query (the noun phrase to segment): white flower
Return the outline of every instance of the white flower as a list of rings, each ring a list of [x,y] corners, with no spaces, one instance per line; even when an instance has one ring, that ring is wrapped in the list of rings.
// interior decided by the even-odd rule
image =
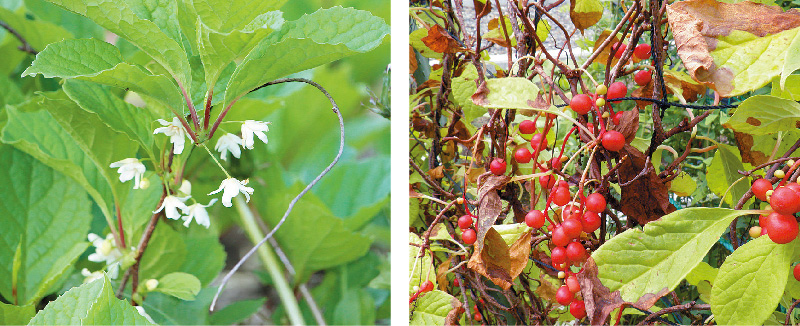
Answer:
[[[165,127],[161,127],[154,130],[154,134],[163,133],[170,138],[170,141],[174,146],[173,154],[181,154],[184,148],[185,140],[187,136],[186,131],[181,123],[177,117],[174,117],[171,123],[161,119],[156,120]]]
[[[155,290],[158,286],[159,285],[159,281],[155,279],[148,279],[145,283],[145,289],[146,287],[147,291],[151,291]]]
[[[88,257],[89,260],[95,262],[104,262],[108,268],[108,274],[110,278],[114,279],[117,277],[123,254],[116,245],[115,239],[113,234],[109,233],[105,239],[94,233],[89,233],[88,239],[96,249],[95,248],[95,253],[90,254]]]
[[[243,142],[243,147],[249,149],[254,149],[254,140],[253,136],[254,134],[262,141],[267,145],[268,141],[266,134],[264,132],[269,130],[268,127],[268,122],[250,120],[246,120],[242,125],[241,129]]]
[[[82,268],[81,273],[85,278],[83,282],[85,285],[85,283],[89,283],[95,280],[99,279],[103,277],[103,272],[101,271],[89,272],[88,268]]]
[[[180,187],[179,187],[178,191],[188,196],[192,195],[191,194],[192,185],[191,185],[190,181],[186,180],[183,180]]]
[[[110,168],[119,168],[117,172],[121,175],[119,178],[122,183],[126,182],[132,179],[135,179],[133,189],[138,189],[142,188],[142,178],[144,173],[146,169],[144,165],[136,158],[127,158],[110,164]]]
[[[215,150],[220,151],[220,158],[223,160],[227,160],[228,152],[232,153],[235,158],[240,158],[241,150],[239,147],[242,143],[242,139],[236,135],[228,133],[219,138],[215,146]]]
[[[164,209],[167,218],[175,220],[181,217],[181,215],[178,211],[178,207],[182,210],[186,210],[187,206],[183,203],[190,197],[183,197],[183,198],[171,195],[166,196],[161,206],[155,211],[152,213],[157,213]]]
[[[187,228],[193,219],[200,225],[204,226],[205,228],[209,228],[210,224],[209,216],[206,208],[211,206],[218,200],[214,197],[207,205],[203,205],[199,203],[196,203],[187,207],[182,212],[187,215],[182,218],[185,220],[184,226]]]
[[[218,193],[224,189],[223,194],[222,202],[225,207],[232,207],[232,198],[237,196],[240,192],[244,194],[246,198],[247,202],[249,202],[250,197],[249,195],[253,193],[254,189],[246,186],[249,180],[240,181],[234,178],[228,178],[223,180],[219,188],[213,192],[212,192],[207,195],[212,195]]]
[[[144,317],[151,323],[155,325],[156,324],[150,316],[146,313],[144,308],[141,306],[135,306],[134,308],[136,309],[138,313]]]

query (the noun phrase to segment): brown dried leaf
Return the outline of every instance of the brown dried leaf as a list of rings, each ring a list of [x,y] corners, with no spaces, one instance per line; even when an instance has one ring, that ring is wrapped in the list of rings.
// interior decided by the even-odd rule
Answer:
[[[621,116],[619,120],[620,124],[616,126],[612,129],[618,131],[626,138],[626,143],[630,143],[635,137],[637,131],[639,127],[639,108],[634,108],[633,110],[627,111],[622,111]]]
[[[421,133],[427,138],[433,138],[436,130],[435,124],[431,121],[427,119],[420,116],[418,112],[412,112],[411,122],[413,130]]]
[[[664,71],[664,81],[667,86],[667,90],[668,94],[673,94],[673,88],[679,88],[681,91],[681,96],[688,102],[696,101],[701,94],[705,94],[707,87],[693,80],[687,80],[679,77],[683,75],[685,79],[690,77],[684,73],[680,73],[666,69]]]
[[[643,86],[635,88],[631,93],[631,97],[653,98],[653,82],[651,79],[651,82]],[[649,105],[653,104],[653,102],[647,101],[635,100],[636,106],[639,110],[643,110]]]
[[[418,63],[416,59],[416,56],[413,47],[409,45],[409,60],[410,58],[409,67],[409,74],[413,74],[417,69],[418,67]]]
[[[476,222],[477,240],[475,244],[476,252],[481,251],[483,244],[483,240],[487,233],[495,223],[502,209],[502,204],[499,196],[497,190],[502,188],[511,178],[506,175],[497,176],[490,173],[486,173],[481,175],[478,180],[478,219]]]
[[[545,299],[550,302],[556,302],[555,297],[558,288],[549,281],[545,279],[545,274],[541,274],[539,278],[539,285],[534,292],[540,297]]]
[[[746,1],[733,4],[718,2],[714,0],[689,0],[676,2],[667,7],[668,20],[675,40],[679,56],[692,77],[725,96],[734,90],[733,80],[735,73],[726,67],[720,68],[715,64],[710,52],[716,49],[720,38],[730,35],[734,31],[743,31],[759,37],[774,34],[800,26],[800,12],[793,10],[785,12],[778,6],[769,6]]]
[[[474,7],[478,18],[481,18],[489,14],[492,10],[492,4],[490,0],[482,0],[484,1],[477,0],[473,0]]]
[[[479,84],[476,91],[471,97],[471,99],[474,104],[480,106],[485,106],[489,104],[489,102],[486,98],[490,91],[485,81]]]
[[[433,25],[428,31],[428,35],[421,39],[426,46],[437,53],[456,53],[463,50],[455,39],[450,36],[448,32],[438,25]]]
[[[444,325],[458,325],[462,314],[465,312],[460,301],[454,297],[451,301],[451,305],[452,309],[448,313],[445,318]]]
[[[658,176],[652,167],[652,163],[648,164],[648,172],[626,186],[621,185],[633,179],[642,172],[645,167],[646,157],[643,153],[627,143],[619,153],[620,157],[629,157],[620,163],[618,169],[621,192],[620,209],[626,215],[634,219],[641,225],[657,219],[676,210],[674,206],[669,202],[668,192],[669,188]]]
[[[494,229],[490,227],[484,238],[483,245],[480,249],[476,247],[475,251],[467,264],[469,268],[486,277],[494,283],[504,289],[508,289],[512,284],[512,278],[509,272],[511,265],[509,249],[499,233]]]
[[[597,0],[570,0],[570,17],[575,27],[582,31],[596,24],[602,18],[603,10],[602,4]]]
[[[444,177],[444,171],[443,173],[444,166],[439,166],[437,167],[429,170],[425,173],[427,174],[433,178],[436,179],[440,179]]]
[[[611,48],[615,43],[619,42],[619,38],[615,35],[614,37],[607,47],[604,48],[599,54],[594,61],[595,62],[605,65],[608,59],[611,54]],[[604,30],[598,37],[594,45],[592,52],[596,52],[599,47],[611,34],[611,30]],[[618,59],[612,57],[612,61],[611,66],[616,65]]]
[[[446,259],[437,267],[436,274],[436,279],[439,289],[443,291],[447,291],[447,285],[449,285],[449,282],[447,278],[447,272],[450,267],[452,259],[452,255]]]
[[[527,265],[530,253],[532,237],[530,232],[526,232],[514,243],[509,247],[510,263],[509,273],[512,279],[512,280],[517,278]]]
[[[768,157],[763,153],[759,151],[753,151],[752,148],[754,144],[754,140],[752,134],[743,133],[734,131],[736,142],[741,154],[742,162],[747,163],[754,165],[759,165],[767,162]]]

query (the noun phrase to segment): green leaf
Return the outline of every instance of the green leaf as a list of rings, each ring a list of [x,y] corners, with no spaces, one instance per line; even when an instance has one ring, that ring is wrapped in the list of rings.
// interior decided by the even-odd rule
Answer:
[[[45,109],[46,105],[40,105],[48,102],[43,96],[39,96],[17,107],[7,107],[8,122],[0,134],[0,138],[3,142],[8,143],[34,157],[48,166],[70,177],[83,187],[97,204],[109,222],[112,216],[114,200],[112,194],[111,187],[107,180],[103,178],[101,170],[95,165],[75,142],[71,141],[71,137]],[[55,142],[51,139],[62,139],[67,141]]]
[[[178,12],[178,1],[172,0],[126,0],[125,2],[140,19],[151,21],[165,34],[170,38],[176,41],[179,45],[183,43],[179,23],[177,18]]]
[[[186,301],[164,294],[155,292],[148,295],[142,306],[143,306],[148,314],[152,317],[154,321],[161,325],[205,325],[209,324],[209,307],[214,295],[216,291],[216,287],[212,288],[203,288],[197,295],[195,301]]]
[[[0,232],[0,270],[5,277],[0,278],[0,291],[4,298],[19,304],[34,304],[51,290],[55,283],[71,266],[88,246],[85,238],[91,221],[90,202],[78,184],[20,151],[3,144],[0,148],[0,166],[4,167],[0,172],[0,184],[8,185],[2,192],[3,202],[0,206],[0,223],[4,228],[4,232]],[[58,245],[53,245],[56,238]]]
[[[734,114],[725,125],[725,126],[741,132],[757,135],[771,134],[783,131],[788,131],[797,129],[800,124],[800,105],[796,101],[765,95],[757,95],[751,97],[740,103]]]
[[[72,38],[71,34],[63,28],[57,25],[41,20],[32,20],[27,18],[23,15],[19,15],[3,7],[0,7],[0,19],[18,32],[35,50],[40,51],[46,47],[50,43]],[[11,42],[15,50],[21,44],[15,37]]]
[[[472,121],[486,113],[486,109],[473,103],[470,97],[476,92],[477,88],[475,82],[478,78],[477,71],[474,66],[468,65],[465,69],[461,76],[453,78],[451,95],[453,98],[454,102],[461,106],[464,116],[465,122],[472,122]],[[466,125],[471,125],[470,123]]]
[[[420,258],[420,245],[422,245],[422,239],[414,233],[409,232],[409,270],[410,276],[408,292],[409,290],[409,296],[415,293],[414,287],[420,285],[426,280],[433,282],[435,289],[437,284],[436,277],[436,272],[433,268],[433,259],[431,253],[427,250]]]
[[[389,195],[390,181],[390,157],[375,157],[358,162],[344,162],[333,170],[316,185],[313,192],[327,205],[336,216],[346,219],[357,213],[358,209],[380,202]]]
[[[163,222],[163,225],[157,225],[146,250],[143,255],[140,265],[140,279],[157,279],[167,274],[179,271],[187,256],[188,250],[183,240],[181,235]],[[138,234],[133,239],[138,239],[142,236]],[[195,250],[200,250],[200,248],[192,248]]]
[[[382,19],[372,16],[369,12],[338,7],[327,9],[321,9],[311,15],[306,15],[295,21],[285,23],[280,30],[272,33],[251,51],[237,68],[227,86],[224,103],[227,104],[259,86],[269,81],[340,59],[347,56],[368,51],[380,45],[383,37],[389,33],[389,28]]]
[[[680,172],[678,176],[672,181],[670,185],[670,190],[674,193],[679,196],[689,196],[694,192],[697,187],[697,183],[692,177],[692,176],[685,172]]]
[[[454,304],[458,304],[458,300],[454,297],[446,292],[438,290],[433,290],[433,291],[423,294],[417,299],[416,306],[411,317],[410,325],[444,325],[445,319],[450,311],[454,309]]]
[[[122,55],[116,47],[108,43],[95,39],[70,39],[50,44],[39,53],[31,65],[23,72],[21,76],[35,76],[40,73],[46,78],[60,77],[65,78],[73,78],[79,76],[91,75],[101,71],[110,69],[123,61]]]
[[[376,308],[372,297],[364,288],[348,288],[343,294],[341,300],[335,305],[332,324],[341,325],[364,325],[374,323],[375,319]]]
[[[107,125],[115,131],[126,134],[130,140],[138,142],[154,159],[153,134],[150,124],[157,119],[147,110],[136,107],[115,96],[109,87],[78,80],[66,80],[63,85],[64,92],[83,109],[89,112],[94,113]]]
[[[200,281],[203,286],[207,286],[222,270],[225,266],[226,256],[226,252],[215,235],[189,235],[184,240],[187,248],[202,248],[197,250],[187,250],[183,264],[179,270],[196,276]]]
[[[523,77],[510,77],[502,78],[490,79],[486,81],[489,92],[483,103],[474,100],[472,101],[486,108],[519,109],[532,109],[531,105],[536,99],[538,95],[539,89],[534,83]]]
[[[794,37],[785,52],[784,64],[782,68],[780,79],[780,88],[784,88],[787,78],[795,71],[800,68],[800,33],[796,33]]]
[[[731,187],[732,184],[738,180],[741,176],[737,171],[749,169],[749,164],[743,164],[738,149],[734,146],[722,144],[717,144],[718,148],[713,160],[707,171],[707,180],[709,188],[718,196],[725,196],[725,202],[733,207],[738,201],[749,189],[749,182],[745,180],[740,181]]]
[[[185,300],[191,301],[195,299],[201,288],[201,283],[194,275],[181,272],[175,272],[162,276],[159,280],[158,285],[154,291],[160,292],[169,295]]]
[[[115,297],[110,281],[104,276],[103,278],[70,290],[49,304],[32,319],[29,325],[153,325],[132,306],[126,301],[120,300]]]
[[[180,44],[163,33],[155,23],[138,17],[126,2],[107,0],[99,0],[93,3],[87,3],[81,0],[47,0],[66,9],[91,19],[101,26],[130,42],[149,55],[169,72],[177,82],[187,88],[190,82],[190,71],[187,56]]]
[[[687,282],[694,285],[698,285],[702,281],[707,281],[712,285],[718,274],[719,270],[712,267],[707,263],[701,261],[686,277]]]
[[[236,30],[242,30],[247,25],[251,24],[258,16],[271,11],[279,9],[287,0],[251,1],[253,0],[193,0],[193,6],[196,11],[197,15],[203,23],[212,29],[221,33],[227,33]]]
[[[13,305],[7,304],[0,302],[0,324],[5,325],[26,325],[34,316],[36,312],[34,305],[17,306]]]
[[[789,75],[784,85],[780,86],[777,80],[773,80],[771,91],[770,95],[779,97],[784,99],[795,100],[800,100],[800,75]]]
[[[210,325],[234,325],[239,323],[253,315],[264,305],[266,298],[260,298],[262,299],[244,300],[234,302],[215,312],[210,316],[208,321]]]
[[[624,300],[634,302],[647,293],[655,293],[665,288],[672,290],[686,277],[703,258],[719,237],[727,228],[733,219],[750,212],[718,208],[686,208],[664,216],[660,219],[646,224],[642,230],[630,229],[614,237],[599,248],[592,255],[598,266],[600,281],[612,291],[619,290]]]
[[[783,294],[793,257],[795,244],[777,244],[771,241],[768,237],[762,236],[747,243],[736,250],[725,259],[714,282],[711,293],[711,309],[715,317],[715,321],[720,325],[732,324],[743,325],[753,325],[762,324],[773,312]]]

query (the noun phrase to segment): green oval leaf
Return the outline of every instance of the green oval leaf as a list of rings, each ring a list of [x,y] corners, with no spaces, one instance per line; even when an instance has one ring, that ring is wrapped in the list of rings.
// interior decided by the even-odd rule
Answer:
[[[759,95],[748,98],[739,105],[734,114],[725,125],[737,131],[757,135],[773,134],[778,132],[794,130],[800,127],[800,105],[795,101],[767,95]]]
[[[179,298],[183,300],[191,301],[195,299],[201,288],[201,284],[198,278],[191,274],[180,272],[175,272],[163,276],[159,280],[158,286],[153,290],[159,292]]]

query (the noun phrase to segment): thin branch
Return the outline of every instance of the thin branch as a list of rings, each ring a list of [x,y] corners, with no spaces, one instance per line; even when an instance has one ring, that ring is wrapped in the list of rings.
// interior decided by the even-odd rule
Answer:
[[[17,48],[21,51],[28,53],[32,55],[37,55],[39,52],[33,49],[33,48],[20,33],[10,26],[4,21],[0,20],[0,27],[4,28],[18,39],[22,44]]]
[[[787,311],[784,325],[791,326],[791,317],[794,309],[800,304],[800,300],[795,300],[797,301],[794,301],[790,308]]]
[[[135,262],[133,266],[127,270],[121,282],[121,284],[116,294],[117,298],[121,298],[125,288],[125,286],[129,278],[133,275],[132,288],[132,294],[135,293],[138,285],[138,273],[140,261],[153,233],[162,211],[153,214],[147,227],[136,249]],[[156,207],[156,209],[161,206],[167,194],[166,188],[163,189],[162,195]]]
[[[644,325],[651,321],[651,320],[659,318],[660,316],[679,311],[690,310],[710,310],[710,304],[697,304],[696,301],[693,301],[682,305],[678,305],[666,308],[653,313],[648,316],[640,323],[637,325]]]
[[[328,98],[332,105],[332,110],[337,116],[339,120],[340,134],[340,144],[338,152],[333,161],[291,201],[283,216],[270,232],[240,259],[237,263],[224,277],[210,306],[210,311],[214,310],[216,303],[226,284],[234,274],[243,264],[248,259],[255,253],[258,248],[269,240],[285,221],[292,210],[297,201],[304,195],[324,176],[328,173],[339,160],[344,150],[344,140],[345,134],[343,118],[335,101],[327,91],[321,86],[315,82],[304,78],[285,78],[269,82],[253,90],[254,91],[267,86],[288,82],[304,82],[317,88]],[[217,126],[223,115],[221,115],[214,127]]]

